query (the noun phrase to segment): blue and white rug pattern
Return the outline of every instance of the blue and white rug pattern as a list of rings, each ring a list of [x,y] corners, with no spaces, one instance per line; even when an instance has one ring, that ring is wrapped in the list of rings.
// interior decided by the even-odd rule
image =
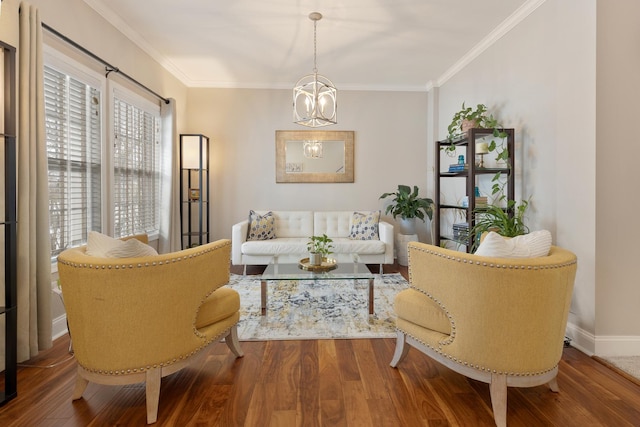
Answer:
[[[259,276],[246,276],[231,274],[229,286],[239,292],[241,301],[240,319],[238,330],[240,340],[274,340],[378,338],[395,338],[395,315],[393,311],[393,300],[396,294],[409,287],[407,281],[399,274],[376,275],[374,283],[374,315],[368,315],[368,280],[335,280],[267,281],[268,295],[267,312],[265,316],[261,316],[260,281]]]

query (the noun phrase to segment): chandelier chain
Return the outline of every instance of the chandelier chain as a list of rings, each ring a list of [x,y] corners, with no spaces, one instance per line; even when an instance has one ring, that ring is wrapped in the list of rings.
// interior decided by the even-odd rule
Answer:
[[[314,68],[313,70],[314,74],[317,74],[317,20],[314,20]]]

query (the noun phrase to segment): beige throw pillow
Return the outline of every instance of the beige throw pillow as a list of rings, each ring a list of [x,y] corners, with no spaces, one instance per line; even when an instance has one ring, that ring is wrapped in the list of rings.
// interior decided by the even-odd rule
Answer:
[[[271,211],[263,215],[259,215],[254,211],[250,209],[247,240],[268,240],[276,238],[275,229],[275,217]]]
[[[365,213],[357,212],[353,212],[351,219],[349,238],[353,240],[379,240],[379,225],[380,211],[374,211]]]

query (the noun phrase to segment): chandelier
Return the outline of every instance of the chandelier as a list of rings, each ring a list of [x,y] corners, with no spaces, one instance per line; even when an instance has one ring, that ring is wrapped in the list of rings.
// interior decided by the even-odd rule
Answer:
[[[318,127],[330,125],[337,123],[336,112],[337,114],[337,90],[331,81],[317,72],[316,47],[317,42],[316,37],[316,31],[317,23],[323,16],[317,12],[311,12],[308,17],[314,22],[314,64],[313,73],[305,76],[298,80],[293,90],[293,112],[294,122],[309,127]]]
[[[303,145],[303,149],[304,157],[312,159],[319,159],[323,157],[323,145],[321,141],[315,140],[305,140]]]

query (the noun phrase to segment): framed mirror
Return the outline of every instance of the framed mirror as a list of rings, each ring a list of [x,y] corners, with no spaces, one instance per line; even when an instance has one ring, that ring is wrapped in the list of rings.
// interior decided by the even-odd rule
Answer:
[[[276,132],[276,183],[354,183],[354,131],[313,131],[309,130],[293,131],[280,131]]]

